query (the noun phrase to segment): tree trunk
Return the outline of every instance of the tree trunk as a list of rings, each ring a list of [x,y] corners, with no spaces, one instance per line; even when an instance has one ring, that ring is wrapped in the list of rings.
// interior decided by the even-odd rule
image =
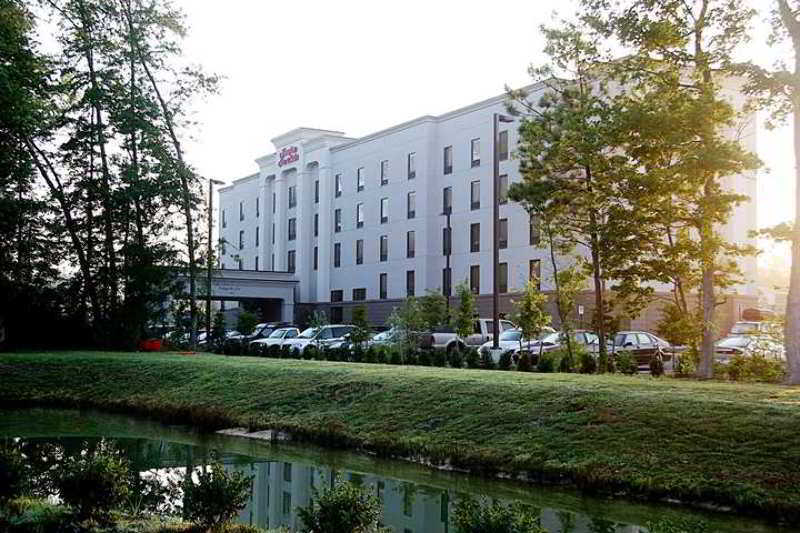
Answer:
[[[792,261],[789,290],[785,316],[785,345],[788,368],[787,383],[794,385],[800,384],[800,92],[795,88],[793,107],[793,124],[795,167],[795,196],[796,200],[792,247]],[[796,50],[796,60],[795,73],[800,72],[800,50]]]

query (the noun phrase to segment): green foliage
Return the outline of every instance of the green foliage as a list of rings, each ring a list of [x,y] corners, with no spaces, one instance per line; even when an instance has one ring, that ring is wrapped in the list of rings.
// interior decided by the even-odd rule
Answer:
[[[480,351],[480,368],[487,370],[493,370],[496,368],[496,364],[494,360],[490,351]]]
[[[367,319],[367,311],[365,306],[359,305],[354,308],[353,311],[352,323],[355,327],[353,331],[350,334],[350,341],[357,346],[359,346],[370,339],[372,332]]]
[[[544,352],[539,357],[537,364],[536,371],[544,373],[550,373],[554,372],[559,368],[560,360],[560,355],[558,351],[554,350],[552,351]]]
[[[580,345],[575,345],[572,350],[572,353],[566,346],[554,351],[557,353],[558,361],[557,371],[563,373],[568,373],[573,372],[576,366],[576,361],[578,358],[575,352],[579,352],[583,347]]]
[[[55,485],[61,499],[65,504],[73,509],[79,520],[92,519],[100,521],[107,521],[112,511],[120,507],[129,495],[130,488],[128,484],[129,466],[119,451],[102,441],[97,449],[89,452],[82,456],[70,457],[61,463]]]
[[[211,337],[211,341],[213,344],[212,349],[218,346],[225,340],[225,323],[224,316],[220,311],[214,314],[212,326]]]
[[[433,359],[431,356],[431,350],[420,350],[416,355],[417,363],[421,366],[431,366],[433,363]],[[441,361],[444,362],[444,353],[442,355]],[[410,364],[415,364],[413,363],[407,363]]]
[[[408,297],[403,302],[401,306],[394,308],[387,321],[397,332],[400,344],[404,350],[414,350],[418,348],[419,344],[419,332],[424,331],[426,327],[420,307],[419,301],[413,297]]]
[[[29,473],[23,455],[21,448],[16,444],[12,442],[0,443],[0,511],[7,506],[10,501],[20,497],[26,493],[29,488]]]
[[[377,533],[384,530],[379,527],[380,513],[380,504],[375,496],[371,495],[364,489],[349,483],[341,483],[313,497],[308,507],[298,509],[298,516],[304,525],[303,532],[345,533]]]
[[[638,371],[638,366],[636,361],[630,351],[625,350],[615,353],[616,364],[616,368],[620,373],[628,375],[635,375]]]
[[[320,360],[322,356],[319,349],[314,345],[308,345],[302,353],[302,358],[308,360]]]
[[[510,350],[505,350],[501,355],[497,366],[498,370],[503,370],[507,371],[512,369],[513,362],[512,361],[512,356],[513,352]]]
[[[663,338],[674,345],[683,345],[691,347],[697,346],[702,336],[702,318],[697,313],[685,312],[681,307],[674,303],[669,303],[662,308],[662,315],[656,329],[657,333]]]
[[[388,363],[394,365],[398,365],[403,364],[403,360],[402,353],[400,347],[393,346],[388,348],[388,352],[387,357]]]
[[[663,358],[660,353],[656,353],[650,360],[649,365],[650,372],[653,377],[660,377],[664,375],[665,371],[664,363],[663,362]]]
[[[415,350],[408,350],[403,353],[402,364],[411,365],[424,364],[420,361],[419,356],[420,354]],[[430,362],[429,358],[425,361],[429,364],[423,366],[430,366],[429,362]]]
[[[700,519],[688,518],[662,518],[656,520],[647,522],[646,526],[649,533],[710,533],[711,531],[708,523]]]
[[[526,285],[523,291],[523,297],[519,300],[512,300],[512,304],[515,308],[515,312],[512,316],[512,320],[521,329],[523,338],[529,340],[538,339],[545,327],[550,325],[552,318],[545,308],[548,299],[547,296],[540,292],[538,286],[539,280],[529,280]]]
[[[444,353],[448,365],[452,368],[463,368],[464,364],[465,353],[463,349],[457,348],[448,351]]]
[[[533,369],[531,361],[530,353],[527,351],[522,351],[520,357],[519,361],[517,365],[517,370],[523,372],[531,372]]]
[[[183,510],[185,519],[207,530],[215,530],[229,523],[236,515],[242,509],[246,506],[249,500],[252,478],[241,472],[227,472],[221,463],[215,462],[210,467],[205,467],[195,474],[188,470],[183,481],[184,498],[183,503]]]
[[[308,322],[308,328],[320,328],[329,324],[329,319],[327,314],[321,311],[317,310],[309,315]]]
[[[239,333],[246,336],[253,333],[255,328],[258,323],[258,317],[254,314],[247,311],[243,311],[239,313],[237,320],[237,326],[236,328]]]
[[[594,374],[597,370],[597,360],[595,355],[587,351],[583,351],[578,354],[578,368],[580,373],[585,374]]]
[[[267,347],[266,352],[266,356],[272,358],[279,358],[281,353],[281,346],[277,344],[272,344]]]
[[[392,350],[387,347],[380,346],[376,348],[376,362],[380,364],[385,364],[389,361],[390,357],[390,353]]]
[[[454,518],[454,525],[459,533],[547,533],[545,529],[540,525],[539,512],[519,503],[505,504],[495,501],[490,504],[483,505],[473,498],[465,497],[458,501],[455,507]]]
[[[365,352],[364,357],[364,363],[377,363],[377,350],[375,346],[369,346]]]
[[[786,367],[785,363],[759,353],[754,353],[751,355],[734,355],[727,365],[722,365],[724,370],[723,376],[733,381],[753,382],[779,383],[784,379],[786,372]]]
[[[467,368],[473,369],[481,367],[481,356],[476,348],[472,347],[468,347],[464,350],[466,350],[465,361]]]
[[[447,366],[448,360],[448,353],[444,351],[440,350],[431,350],[430,356],[433,366],[439,367],[443,367]]]
[[[456,295],[459,302],[459,306],[453,321],[453,326],[456,332],[460,337],[465,338],[472,333],[474,317],[476,312],[476,308],[475,297],[465,280],[456,286]]]
[[[447,312],[447,299],[440,291],[428,289],[423,297],[419,297],[419,305],[422,321],[425,325],[425,329],[432,329],[443,326],[447,326],[449,322],[449,318]]]

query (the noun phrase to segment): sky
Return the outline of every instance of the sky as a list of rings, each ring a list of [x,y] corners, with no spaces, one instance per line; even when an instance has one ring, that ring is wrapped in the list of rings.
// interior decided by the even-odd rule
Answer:
[[[274,151],[270,139],[299,126],[342,131],[349,136],[359,137],[426,114],[440,114],[502,93],[505,85],[516,87],[530,83],[527,66],[545,62],[539,25],[553,20],[555,7],[564,17],[572,12],[572,0],[484,1],[419,0],[391,1],[331,0],[280,3],[272,0],[174,0],[186,13],[189,32],[184,44],[186,59],[224,77],[219,94],[195,105],[198,126],[187,146],[187,156],[202,175],[227,182],[257,172],[256,158]],[[791,219],[794,205],[793,165],[791,129],[784,127],[774,131],[759,129],[759,155],[766,165],[759,175],[758,207],[760,228]],[[766,43],[767,30],[762,26],[755,29],[744,53],[767,65],[786,51],[770,48]],[[763,7],[767,0],[751,0],[756,7]]]

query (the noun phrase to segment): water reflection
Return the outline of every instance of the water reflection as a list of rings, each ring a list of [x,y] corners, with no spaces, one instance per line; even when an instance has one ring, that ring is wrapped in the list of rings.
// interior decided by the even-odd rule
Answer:
[[[296,509],[308,506],[315,493],[331,487],[338,481],[345,480],[364,488],[377,496],[382,508],[382,523],[397,533],[448,533],[454,530],[452,519],[455,504],[464,493],[448,488],[431,486],[369,473],[338,469],[318,464],[267,460],[196,445],[163,440],[120,438],[110,440],[127,457],[134,471],[154,473],[165,479],[173,473],[191,471],[209,463],[213,457],[224,465],[226,470],[243,472],[252,478],[252,488],[249,502],[239,515],[238,522],[267,529],[283,527],[295,531],[302,527]],[[569,533],[635,533],[648,531],[639,525],[617,523],[561,509],[541,508],[539,512],[542,526],[550,532]],[[24,439],[27,457],[55,456],[64,458],[95,449],[100,442],[99,438],[66,437],[54,439]],[[472,493],[473,497],[489,499],[486,495]]]

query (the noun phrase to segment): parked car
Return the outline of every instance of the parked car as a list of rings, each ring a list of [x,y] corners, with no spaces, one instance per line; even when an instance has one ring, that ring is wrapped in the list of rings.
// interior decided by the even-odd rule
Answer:
[[[517,362],[521,352],[530,350],[533,364],[537,363],[539,354],[556,350],[562,347],[564,343],[564,333],[555,331],[553,328],[547,327],[537,340],[532,340],[529,344],[526,339],[522,339],[522,333],[520,329],[507,330],[502,333],[499,340],[500,348],[504,351],[511,351],[513,362]],[[597,340],[596,334],[582,329],[572,332],[572,337],[575,343],[585,345],[591,344]],[[493,348],[493,340],[481,345],[480,352],[487,353]],[[495,362],[499,362],[499,355],[495,355]],[[520,338],[522,341],[520,346]]]
[[[666,367],[671,368],[673,364],[675,354],[684,351],[685,347],[672,345],[667,341],[651,333],[642,331],[623,331],[617,333],[608,345],[612,353],[624,351],[630,352],[640,369],[649,369],[651,359],[656,355],[660,355]],[[596,343],[592,345],[593,351],[599,351]]]
[[[421,337],[421,346],[424,348],[430,348],[450,351],[457,348],[462,349],[469,346],[479,347],[487,341],[492,340],[493,332],[493,319],[480,318],[473,321],[473,332],[465,338],[461,338],[451,327],[441,328],[434,331]],[[500,333],[512,329],[516,327],[513,323],[507,320],[500,320]]]
[[[335,324],[312,328],[308,328],[302,332],[296,337],[285,341],[283,345],[289,346],[290,350],[297,356],[301,356],[309,346],[314,346],[319,349],[330,347],[345,340],[345,336],[351,333],[356,327],[352,325]]]
[[[776,325],[771,322],[749,321],[737,321],[732,327],[729,336],[733,337],[743,335],[761,335],[775,333]]]
[[[259,323],[249,335],[239,333],[227,336],[223,346],[223,351],[228,354],[235,354],[242,353],[252,341],[268,337],[276,328],[291,326],[291,324],[286,322],[268,322],[266,323]]]
[[[254,340],[249,343],[248,351],[251,353],[255,353],[260,354],[270,346],[274,345],[281,346],[287,340],[295,338],[301,333],[297,327],[282,327],[274,330],[266,337]]]
[[[727,364],[735,355],[752,356],[757,354],[778,360],[785,360],[785,350],[783,345],[772,338],[768,336],[747,334],[748,335],[739,335],[729,336],[720,340],[715,343],[715,360],[723,364]]]

